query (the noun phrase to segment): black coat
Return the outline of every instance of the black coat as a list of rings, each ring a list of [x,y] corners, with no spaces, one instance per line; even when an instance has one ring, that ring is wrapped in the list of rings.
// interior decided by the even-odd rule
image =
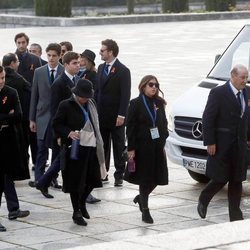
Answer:
[[[94,90],[96,89],[97,81],[97,73],[98,72],[94,71],[87,70],[85,71],[81,74],[79,72],[79,77],[82,79],[86,79],[92,82]]]
[[[164,185],[168,184],[168,174],[167,161],[164,148],[166,140],[168,136],[167,121],[164,106],[159,101],[155,100],[156,108],[157,106],[156,126],[158,129],[160,137],[153,140],[151,137],[150,128],[152,128],[153,124],[149,114],[140,95],[140,96],[132,100],[131,101],[128,111],[127,122],[127,129],[126,131],[128,143],[128,151],[135,150],[135,159],[136,171],[130,174],[126,168],[124,179],[129,182],[140,185],[151,184]],[[154,99],[146,97],[146,100],[151,110],[153,110],[154,105],[153,103]]]
[[[68,136],[71,131],[79,130],[83,127],[85,122],[83,113],[81,109],[72,97],[61,102],[59,106],[56,114],[53,121],[53,126],[56,136],[61,138],[62,142],[61,159],[60,163],[61,165],[63,181],[63,192],[83,192],[86,184],[95,187],[100,187],[102,186],[100,173],[100,169],[96,153],[96,148],[92,147],[86,147],[80,146],[80,151],[79,160],[70,160],[70,153],[72,140]]]
[[[100,127],[111,129],[115,128],[116,120],[118,115],[126,117],[129,102],[130,98],[131,84],[131,78],[129,69],[124,65],[117,59],[116,60],[112,67],[108,76],[106,77],[104,73],[103,74],[105,64],[101,64],[98,68],[97,78],[97,82],[95,94],[95,99],[97,103],[97,108],[99,117]]]
[[[28,82],[32,84],[33,80],[34,73],[35,69],[41,67],[42,65],[42,63],[39,57],[35,55],[28,52],[28,51],[25,53],[20,53],[17,49],[15,53],[16,53],[20,62],[18,69],[18,73],[24,77]]]
[[[240,114],[240,106],[228,81],[227,83],[211,90],[208,99],[203,115],[202,123],[203,127],[204,145],[211,145],[216,144],[216,154],[213,156],[208,155],[206,174],[208,177],[218,182],[237,181],[242,181],[246,179],[246,171],[247,167],[246,162],[247,135],[248,123],[248,108],[249,96],[244,88],[243,93],[246,105],[245,111],[242,118]]]
[[[0,149],[1,169],[9,176],[14,180],[22,180],[30,178],[29,174],[28,163],[28,156],[25,151],[26,147],[24,144],[24,140],[21,125],[22,113],[19,98],[16,90],[8,86],[4,86],[0,92],[0,128],[2,125],[6,125],[9,127],[3,128],[0,132]],[[9,114],[11,110],[15,110],[13,114]]]
[[[31,96],[31,84],[22,76],[13,69],[9,67],[5,67],[6,76],[5,77],[5,84],[17,90],[21,106],[23,114],[23,120],[28,122],[29,118],[30,98]]]

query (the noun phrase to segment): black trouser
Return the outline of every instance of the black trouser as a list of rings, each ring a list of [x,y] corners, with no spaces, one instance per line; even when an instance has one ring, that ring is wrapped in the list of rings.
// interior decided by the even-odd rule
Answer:
[[[240,204],[242,191],[242,182],[237,182],[229,181],[228,186],[228,195],[229,211],[229,215],[230,221],[239,220],[243,218],[242,213],[240,208]],[[209,203],[215,194],[221,190],[227,183],[222,183],[214,181],[215,180],[210,180],[210,181],[200,194],[199,200],[203,205],[208,206]]]
[[[75,192],[70,192],[70,196],[73,209],[74,212],[77,212],[82,208],[86,206],[86,199],[93,189],[93,187],[87,186],[86,185],[85,191],[83,193]]]
[[[125,163],[123,157],[122,159],[122,154],[125,147],[125,126],[118,126],[120,127],[116,127],[113,129],[101,128],[100,130],[104,144],[105,161],[107,172],[109,171],[110,165],[111,144],[112,139],[113,149],[114,163],[116,171],[115,171],[114,175],[115,179],[123,179],[123,176],[125,168]]]
[[[7,175],[5,175],[5,179],[4,192],[7,205],[8,211],[10,212],[17,211],[19,208],[19,202],[16,191],[15,186],[15,184],[12,178]]]

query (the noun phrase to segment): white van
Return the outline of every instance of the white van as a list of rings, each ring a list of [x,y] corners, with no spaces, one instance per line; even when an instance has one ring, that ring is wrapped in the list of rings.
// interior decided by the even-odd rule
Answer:
[[[168,120],[169,124],[169,136],[166,143],[166,149],[168,157],[174,163],[184,166],[188,171],[192,178],[199,182],[206,182],[209,180],[205,175],[207,153],[206,148],[203,144],[202,125],[202,116],[207,100],[208,95],[211,89],[226,82],[230,77],[231,68],[236,64],[242,64],[246,66],[250,69],[250,25],[245,25],[240,31],[227,48],[222,55],[217,55],[215,59],[215,64],[205,79],[204,79],[196,86],[192,88],[177,99],[173,105],[170,111]]]

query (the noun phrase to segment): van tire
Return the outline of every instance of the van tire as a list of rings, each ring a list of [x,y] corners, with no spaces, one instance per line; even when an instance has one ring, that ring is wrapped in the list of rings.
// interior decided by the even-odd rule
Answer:
[[[188,170],[189,175],[196,181],[200,183],[208,183],[210,179],[204,175],[202,174],[201,174]]]

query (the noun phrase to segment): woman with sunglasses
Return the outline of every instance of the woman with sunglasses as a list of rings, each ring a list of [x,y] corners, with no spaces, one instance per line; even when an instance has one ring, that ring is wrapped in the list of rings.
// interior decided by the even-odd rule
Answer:
[[[166,139],[168,136],[167,121],[165,111],[166,102],[163,97],[159,97],[159,93],[163,94],[159,87],[159,83],[156,77],[152,75],[147,75],[142,78],[138,88],[140,93],[138,97],[130,101],[130,105],[128,110],[127,123],[127,128],[126,132],[128,144],[128,164],[134,159],[135,166],[135,170],[133,173],[129,167],[126,168],[124,180],[134,184],[139,185],[139,195],[136,196],[133,201],[139,204],[139,208],[142,213],[142,221],[153,224],[153,219],[150,214],[148,203],[149,194],[155,189],[157,185],[168,185],[168,173],[167,162],[164,148]]]

